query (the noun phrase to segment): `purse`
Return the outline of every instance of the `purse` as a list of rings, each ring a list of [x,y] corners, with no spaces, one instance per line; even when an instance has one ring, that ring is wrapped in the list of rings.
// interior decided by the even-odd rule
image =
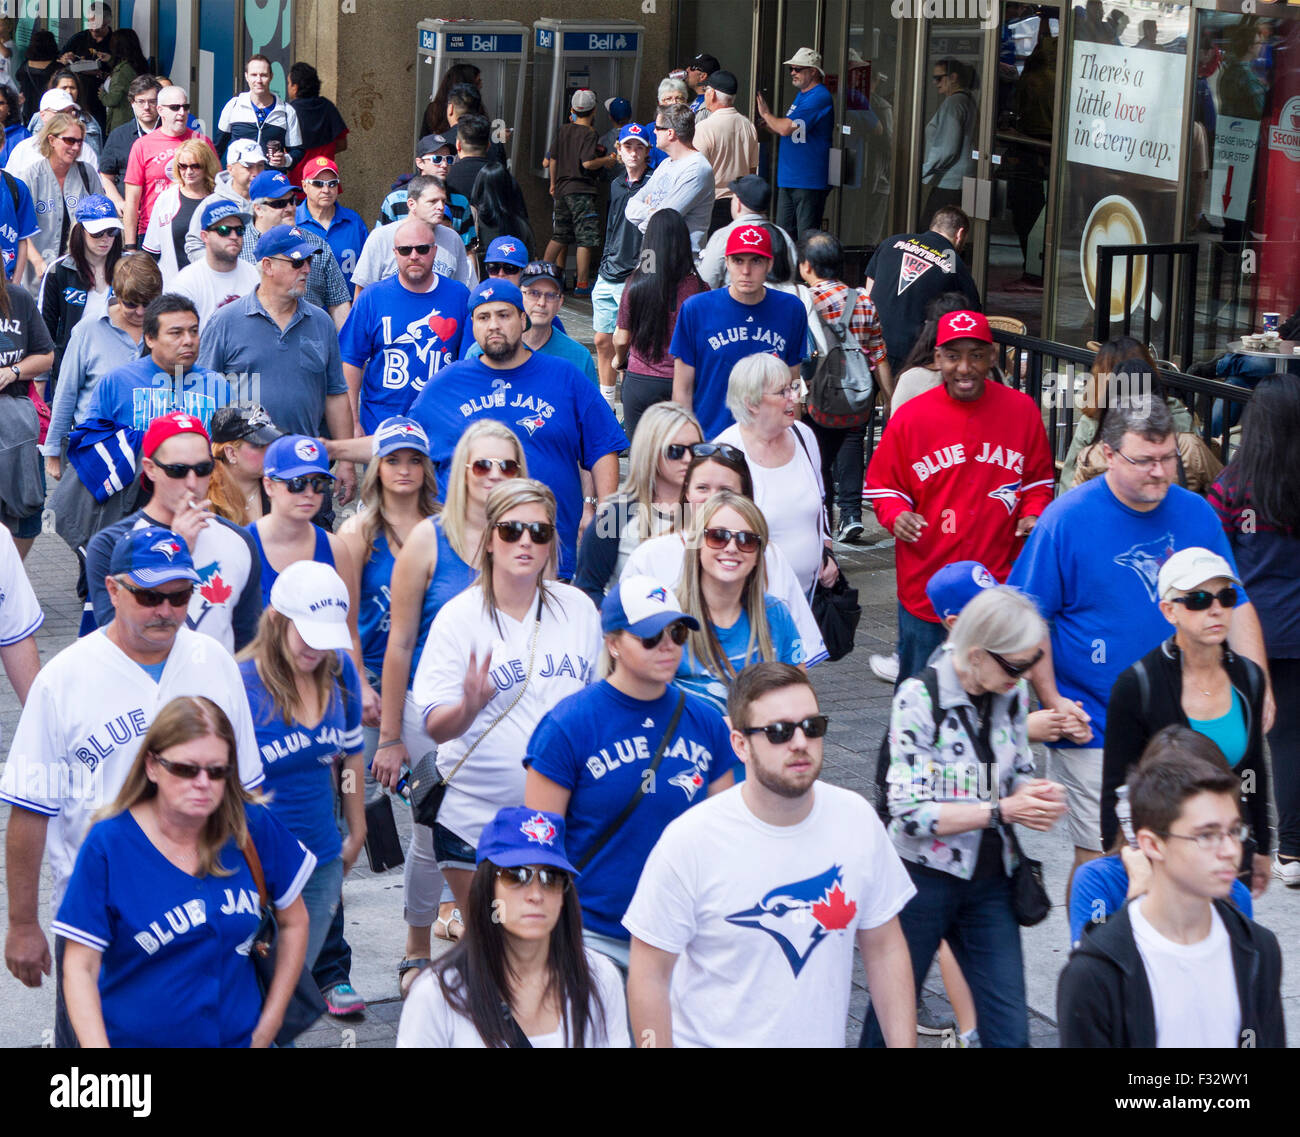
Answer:
[[[528,665],[525,677],[510,705],[494,718],[445,777],[433,766],[434,779],[426,786],[427,778],[418,778],[414,770],[409,784],[412,800],[415,804],[413,811],[413,819],[416,823],[432,827],[435,823],[449,784],[484,738],[502,721],[508,716],[524,695],[532,676],[535,659],[535,652],[540,632],[542,605],[542,595],[539,587],[537,611],[530,643]]]
[[[390,797],[385,794],[365,806],[366,834],[364,847],[372,873],[381,873],[393,867],[401,866],[404,862],[404,855],[397,831]]]
[[[842,658],[853,650],[855,633],[861,618],[861,608],[858,601],[859,594],[857,589],[849,587],[842,566],[834,584],[829,589],[817,581],[810,605],[812,613],[826,646],[829,660],[833,662]]]
[[[250,946],[249,955],[255,969],[259,989],[264,1001],[272,984],[276,967],[278,944],[278,926],[274,909],[270,903],[260,859],[251,835],[241,849],[258,890],[261,915],[261,921]],[[277,1046],[286,1046],[314,1024],[327,1010],[324,999],[309,970],[304,966],[298,978],[297,985],[286,1008],[280,1030],[275,1040]]]

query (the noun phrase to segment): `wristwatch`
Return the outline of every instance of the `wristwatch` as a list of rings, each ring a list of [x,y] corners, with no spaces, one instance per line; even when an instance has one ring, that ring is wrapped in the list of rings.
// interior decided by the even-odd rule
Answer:
[[[19,382],[23,381],[23,377],[20,368],[19,364],[14,364],[9,366],[14,375],[14,381]]]

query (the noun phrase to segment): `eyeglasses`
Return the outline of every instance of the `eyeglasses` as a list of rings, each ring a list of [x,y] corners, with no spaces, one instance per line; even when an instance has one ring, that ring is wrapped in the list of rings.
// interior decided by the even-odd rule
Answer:
[[[520,540],[524,532],[528,532],[534,544],[543,545],[549,544],[554,536],[554,525],[550,523],[538,522],[525,522],[514,520],[496,522],[495,529],[502,540],[507,543],[515,543]]]
[[[943,74],[932,75],[933,82],[937,84],[943,81],[947,77],[947,73],[941,73]]]
[[[667,626],[651,637],[635,636],[646,650],[654,649],[659,645],[666,632],[674,644],[680,646],[686,642],[689,634],[689,628],[685,623],[678,621]]]
[[[434,246],[427,244],[409,245],[398,245],[393,248],[397,255],[405,258],[409,258],[413,255],[424,256],[428,255]]]
[[[191,471],[199,478],[208,477],[213,471],[215,463],[211,458],[194,464],[153,462],[169,478],[178,480],[186,477]]]
[[[154,108],[158,108],[158,103],[156,99],[142,99],[138,98],[133,101],[133,105],[141,109]]]
[[[333,480],[332,475],[322,474],[308,476],[298,476],[288,479],[272,478],[272,480],[280,482],[285,485],[291,494],[300,494],[309,487],[312,492],[323,494],[332,490]]]
[[[71,147],[78,147],[82,146],[84,142],[84,138],[74,138],[66,136],[55,136],[56,139]]]
[[[294,271],[299,271],[306,267],[310,267],[311,261],[310,256],[299,259],[295,258],[276,256],[271,256],[265,259],[277,261],[290,265]]]
[[[215,782],[225,780],[228,776],[232,767],[230,763],[207,766],[191,763],[177,762],[166,759],[155,753],[151,752],[151,757],[161,766],[176,777],[186,780],[193,780],[201,773],[206,773],[211,781]]]
[[[188,606],[195,588],[191,583],[178,592],[164,593],[156,589],[144,589],[119,580],[120,586],[132,594],[137,603],[142,607],[150,609],[158,608],[164,603],[170,604],[173,608],[182,609]]]
[[[767,393],[784,401],[797,400],[799,392],[799,388],[795,383],[791,383],[781,388]]]
[[[309,179],[307,184],[319,189],[337,189],[340,184],[338,180],[329,180]]]
[[[291,196],[272,200],[267,200],[264,204],[269,208],[280,210],[296,204],[295,199]]]
[[[547,302],[558,302],[562,297],[562,293],[553,289],[541,290],[533,288],[521,290],[521,294],[525,297],[536,302],[544,301]]]
[[[176,163],[175,168],[179,171],[200,171],[204,169],[203,163]]]
[[[1177,450],[1168,454],[1137,460],[1131,458],[1116,448],[1115,453],[1122,457],[1126,461],[1137,468],[1153,471],[1158,468],[1175,464],[1178,458]]]
[[[798,722],[778,721],[762,726],[747,728],[742,732],[747,736],[762,732],[772,744],[778,745],[785,744],[792,739],[796,728],[801,729],[807,739],[818,739],[826,734],[829,721],[828,716],[819,714],[807,717]]]
[[[709,528],[704,530],[703,537],[708,547],[716,551],[724,550],[733,539],[738,551],[747,554],[757,552],[762,543],[762,539],[758,534],[743,530],[732,530],[724,528]]]
[[[490,263],[485,266],[486,271],[489,276],[498,276],[513,275],[521,272],[522,270],[516,266],[502,263]]]
[[[175,111],[189,111],[191,106],[189,102],[178,104],[158,104],[160,110]]]
[[[692,457],[701,458],[717,455],[727,461],[738,464],[747,461],[743,452],[738,448],[729,444],[710,442],[701,442],[691,446]]]
[[[224,224],[212,227],[211,231],[222,237],[228,237],[234,235],[243,235],[245,228],[242,224],[237,226]]]
[[[537,868],[530,866],[496,868],[496,878],[511,888],[526,888],[536,879],[545,891],[567,891],[571,883],[571,877],[567,872],[551,868]]]
[[[466,463],[467,468],[471,470],[475,476],[482,478],[490,475],[494,466],[499,468],[503,476],[510,478],[518,477],[522,473],[520,463],[514,459],[498,459],[482,458]]]
[[[1249,827],[1242,822],[1235,826],[1224,830],[1212,829],[1191,835],[1177,834],[1168,831],[1157,834],[1164,837],[1188,840],[1195,842],[1199,849],[1206,852],[1217,851],[1225,838],[1234,845],[1242,845],[1249,835]]]
[[[1239,595],[1236,588],[1232,586],[1228,586],[1214,593],[1204,590],[1195,590],[1188,593],[1184,596],[1171,598],[1172,603],[1182,604],[1188,611],[1203,611],[1208,610],[1217,598],[1223,608],[1232,608],[1238,603]]]
[[[1022,664],[1012,663],[997,653],[985,648],[985,652],[995,661],[1008,676],[1015,678],[1019,677],[1034,667],[1043,658],[1044,652],[1041,648],[1030,660]]]
[[[670,127],[660,124],[656,122],[654,125],[655,132],[664,131],[671,129]]]

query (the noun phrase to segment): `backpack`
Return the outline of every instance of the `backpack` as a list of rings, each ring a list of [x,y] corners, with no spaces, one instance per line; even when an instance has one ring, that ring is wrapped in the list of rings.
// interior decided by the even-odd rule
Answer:
[[[825,416],[869,416],[875,398],[876,388],[869,361],[850,326],[858,294],[857,290],[849,289],[839,319],[832,325],[818,312],[814,313],[825,331],[828,347],[825,354],[816,357],[813,373],[808,383],[810,406]]]

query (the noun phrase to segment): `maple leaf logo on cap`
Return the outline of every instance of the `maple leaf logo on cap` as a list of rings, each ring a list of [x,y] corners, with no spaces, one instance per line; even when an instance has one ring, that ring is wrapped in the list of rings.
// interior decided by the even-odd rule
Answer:
[[[743,230],[739,234],[739,240],[746,244],[753,245],[762,244],[763,234],[758,230],[753,227]]]
[[[556,828],[542,813],[538,812],[521,824],[520,831],[529,841],[549,846],[554,842],[556,835]]]
[[[976,321],[968,312],[958,312],[949,317],[949,328],[956,331],[966,331],[973,330],[977,325]]]

